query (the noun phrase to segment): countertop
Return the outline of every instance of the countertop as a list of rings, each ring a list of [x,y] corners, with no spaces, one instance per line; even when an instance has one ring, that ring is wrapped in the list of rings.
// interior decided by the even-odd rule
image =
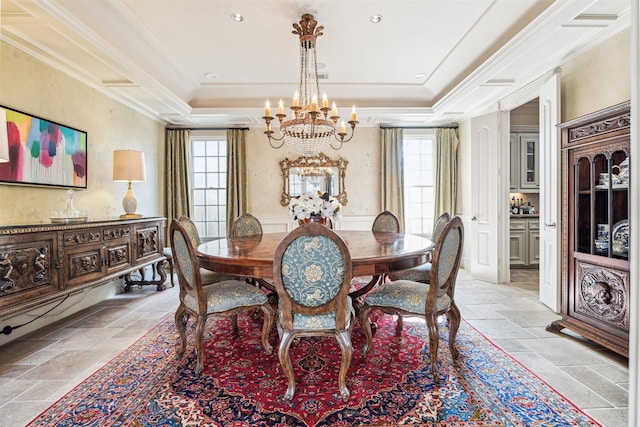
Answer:
[[[532,218],[539,218],[539,214],[510,214],[510,218],[513,219]]]

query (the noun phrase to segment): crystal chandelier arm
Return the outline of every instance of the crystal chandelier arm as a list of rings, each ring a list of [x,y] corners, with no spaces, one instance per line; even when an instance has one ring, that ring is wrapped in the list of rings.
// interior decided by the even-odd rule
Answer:
[[[350,125],[351,130],[350,135],[350,136],[346,139],[345,140],[346,132],[337,132],[334,136],[336,141],[340,143],[338,147],[333,146],[333,140],[330,145],[332,149],[338,150],[342,147],[343,143],[348,142],[353,138],[355,131],[355,129],[356,125],[360,122],[353,120],[352,120],[348,122]]]

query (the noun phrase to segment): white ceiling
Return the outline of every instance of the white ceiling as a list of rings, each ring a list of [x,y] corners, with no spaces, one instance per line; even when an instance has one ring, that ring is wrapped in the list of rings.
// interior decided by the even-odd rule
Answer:
[[[299,81],[299,41],[291,31],[303,13],[312,13],[325,30],[317,42],[318,61],[326,66],[318,71],[328,75],[319,86],[339,107],[341,116],[348,115],[351,105],[356,104],[361,125],[389,124],[422,126],[453,123],[498,105],[510,109],[535,97],[535,89],[554,68],[630,26],[630,0],[387,0],[383,1],[345,0],[304,1],[295,0],[1,0],[1,39],[145,114],[169,125],[193,127],[218,126],[262,126],[263,105],[268,98],[274,106],[281,97],[288,106]],[[241,23],[230,19],[235,11],[245,16]],[[380,23],[374,24],[368,19],[375,14],[383,15]]]

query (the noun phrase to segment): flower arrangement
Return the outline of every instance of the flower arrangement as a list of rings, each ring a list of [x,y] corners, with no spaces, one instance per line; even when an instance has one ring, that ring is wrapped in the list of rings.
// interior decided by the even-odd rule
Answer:
[[[293,215],[295,220],[308,220],[313,217],[340,219],[341,215],[341,204],[327,193],[323,193],[319,192],[307,192],[297,197],[291,198],[289,205],[289,212]]]

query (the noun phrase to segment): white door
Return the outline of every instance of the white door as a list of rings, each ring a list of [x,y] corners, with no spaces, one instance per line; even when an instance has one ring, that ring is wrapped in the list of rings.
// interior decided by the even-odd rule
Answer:
[[[502,125],[506,114],[499,111],[471,119],[471,219],[467,242],[470,246],[470,272],[473,277],[478,279],[497,283],[505,280],[504,273],[500,273],[501,258],[503,267],[509,263],[506,241],[507,222],[499,220],[500,216],[504,217],[508,206],[508,188],[509,170],[505,169],[507,174],[501,174],[502,166],[506,161],[502,157],[507,155],[501,147],[507,145],[509,140],[509,132],[501,131],[501,127],[508,127],[508,116],[506,126]]]
[[[539,298],[541,302],[556,312],[560,312],[561,266],[560,260],[561,246],[560,208],[561,204],[559,183],[561,174],[560,161],[561,146],[559,140],[559,131],[556,126],[560,121],[560,86],[558,74],[554,74],[540,89],[539,103],[540,167],[540,257],[539,280]]]

